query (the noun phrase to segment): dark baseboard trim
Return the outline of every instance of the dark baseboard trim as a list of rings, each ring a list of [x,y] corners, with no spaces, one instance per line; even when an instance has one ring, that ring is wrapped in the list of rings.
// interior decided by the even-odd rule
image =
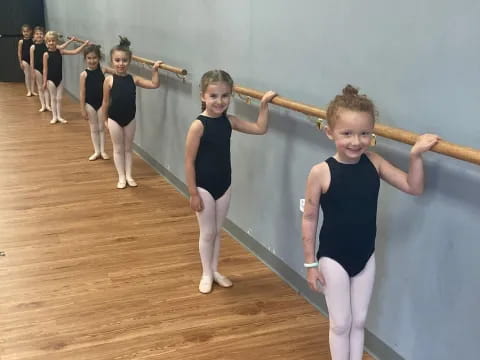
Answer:
[[[310,290],[305,279],[295,272],[286,264],[230,220],[227,218],[224,224],[224,229],[237,241],[251,252],[282,279],[290,285],[297,293],[303,297],[323,314],[327,317],[327,307],[323,295],[314,292]],[[375,358],[381,360],[406,360],[368,330],[365,330],[365,346],[368,352]],[[146,162],[186,197],[188,193],[188,187],[172,173],[136,144],[134,144],[134,151]]]

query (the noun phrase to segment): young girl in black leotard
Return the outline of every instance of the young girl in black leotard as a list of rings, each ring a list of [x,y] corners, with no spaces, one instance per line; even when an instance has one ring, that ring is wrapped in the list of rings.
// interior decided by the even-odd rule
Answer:
[[[37,86],[41,107],[38,112],[43,112],[48,110],[51,111],[50,104],[50,99],[48,91],[44,91],[43,84],[43,78],[42,74],[43,70],[43,55],[47,50],[46,46],[44,42],[44,28],[40,26],[36,26],[34,29],[34,34],[33,43],[30,48],[30,63],[31,73],[34,80]]]
[[[34,90],[34,80],[33,75],[31,71],[30,64],[30,48],[33,44],[32,35],[32,29],[30,25],[24,24],[21,29],[23,38],[18,42],[18,46],[17,53],[20,67],[24,73],[25,77],[25,83],[27,91],[26,96],[31,97],[29,96],[35,95]]]
[[[62,71],[62,55],[75,55],[80,53],[90,42],[87,41],[79,47],[74,50],[65,50],[67,49],[57,47],[58,35],[55,31],[48,31],[45,37],[47,49],[43,56],[43,89],[47,89],[50,95],[52,112],[52,118],[49,124],[55,124],[56,122],[67,123],[67,121],[61,117],[61,104],[63,92]],[[71,38],[69,42],[75,40],[75,38]]]
[[[39,99],[41,103],[41,107],[39,112],[52,111],[49,93],[48,91],[44,91],[43,76],[44,65],[43,61],[44,57],[44,53],[48,51],[44,41],[44,28],[40,26],[36,26],[34,29],[34,42],[30,49],[30,62],[31,70],[39,92]],[[56,45],[57,49],[63,49],[74,40],[72,38],[61,45]]]
[[[105,124],[108,128],[111,136],[114,154],[114,161],[118,176],[117,189],[124,189],[127,184],[132,187],[136,187],[137,183],[132,176],[132,148],[136,125],[135,117],[136,109],[136,86],[149,89],[159,88],[160,84],[158,69],[162,62],[160,61],[155,62],[152,69],[152,80],[147,80],[138,76],[133,76],[128,73],[128,69],[132,56],[128,39],[120,37],[120,44],[111,49],[110,56],[114,71],[113,76],[105,78],[103,89],[103,101],[101,110],[104,117]]]
[[[363,355],[364,327],[375,275],[374,245],[376,232],[376,217],[378,192],[381,179],[409,194],[418,195],[422,193],[424,180],[422,154],[436,144],[439,138],[435,135],[427,134],[420,136],[410,152],[410,166],[408,174],[393,166],[379,155],[367,150],[370,144],[375,122],[376,111],[373,103],[365,95],[358,95],[358,90],[349,85],[330,104],[327,111],[327,121],[326,134],[336,144],[336,154],[325,161],[312,167],[307,182],[304,213],[302,224],[303,242],[308,285],[315,291],[323,290],[327,303],[330,321],[330,352],[333,360],[342,359],[361,360]],[[323,223],[319,237],[319,247],[316,260],[314,250],[320,204],[323,212]]]
[[[106,159],[110,159],[104,148],[105,136],[103,121],[103,116],[101,112],[101,107],[103,100],[103,85],[105,77],[103,73],[114,73],[113,69],[104,66],[100,67],[100,62],[103,57],[100,49],[100,45],[89,45],[84,50],[84,58],[88,67],[80,75],[80,105],[82,117],[89,121],[92,142],[94,149],[94,153],[89,158],[90,162],[99,158]]]
[[[221,70],[214,70],[203,74],[201,81],[201,88],[202,112],[192,124],[187,134],[185,159],[186,179],[190,196],[190,207],[196,212],[200,230],[199,249],[203,272],[199,285],[199,292],[208,294],[212,289],[213,282],[223,287],[229,287],[233,285],[229,279],[218,272],[218,263],[220,248],[220,232],[229,207],[230,197],[231,170],[230,161],[230,136],[232,130],[253,134],[265,134],[268,126],[268,104],[276,94],[270,90],[262,98],[257,122],[252,123],[226,113],[230,102],[233,88],[233,81],[228,73]]]

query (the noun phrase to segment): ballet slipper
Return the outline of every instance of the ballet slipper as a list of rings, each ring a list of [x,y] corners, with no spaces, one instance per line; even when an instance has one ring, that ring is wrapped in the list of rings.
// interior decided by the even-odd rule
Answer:
[[[227,288],[230,287],[232,287],[233,284],[230,279],[229,279],[225,276],[217,272],[214,272],[213,278],[214,282],[218,284],[219,286]]]
[[[100,154],[99,153],[95,153],[91,155],[88,159],[89,161],[93,161],[98,159],[100,156]]]
[[[128,179],[128,177],[126,180],[127,184],[131,187],[136,187],[138,186],[134,179],[132,178]]]
[[[207,294],[211,292],[212,291],[213,279],[210,277],[206,276],[202,276],[199,285],[199,292],[203,294]]]

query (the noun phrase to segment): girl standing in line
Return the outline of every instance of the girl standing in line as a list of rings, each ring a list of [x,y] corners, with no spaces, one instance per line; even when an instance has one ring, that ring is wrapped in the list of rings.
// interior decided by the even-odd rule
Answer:
[[[86,41],[79,47],[73,50],[67,50],[63,48],[58,48],[57,44],[58,40],[58,34],[53,31],[49,31],[45,36],[47,46],[47,50],[43,55],[43,89],[48,89],[51,101],[52,117],[50,124],[55,124],[56,122],[67,123],[67,121],[61,117],[62,99],[63,94],[62,55],[75,55],[81,52],[90,42]],[[75,38],[71,38],[69,41],[75,40]]]
[[[33,95],[37,95],[34,91],[34,77],[31,70],[30,65],[30,48],[33,44],[32,33],[32,29],[30,25],[24,24],[21,29],[23,38],[18,42],[18,46],[17,53],[20,67],[24,73],[25,77],[25,83],[27,91],[26,97],[29,97]]]
[[[304,214],[302,224],[303,242],[307,280],[311,289],[324,292],[328,308],[330,322],[329,341],[332,360],[361,360],[363,355],[364,335],[364,327],[373,286],[375,273],[375,260],[374,253],[376,230],[376,220],[378,193],[381,179],[400,190],[413,195],[421,195],[424,187],[424,175],[422,154],[432,148],[440,138],[436,135],[426,134],[419,137],[410,152],[410,167],[408,173],[398,169],[378,154],[368,151],[375,122],[376,112],[374,104],[364,95],[359,95],[357,89],[349,85],[329,105],[327,112],[327,122],[326,133],[329,139],[335,142],[336,152],[333,156],[313,167],[307,179]],[[323,213],[323,223],[319,236],[319,248],[315,259],[314,250],[319,210],[320,205]]]
[[[45,90],[43,82],[43,73],[44,67],[43,60],[43,56],[46,51],[48,51],[44,41],[44,36],[45,32],[44,28],[40,26],[36,26],[34,29],[34,42],[30,49],[30,62],[31,72],[37,85],[41,107],[38,112],[52,111],[51,106],[49,92]],[[57,49],[63,49],[75,39],[72,38],[61,45],[57,45]]]
[[[131,187],[136,187],[137,183],[132,176],[132,149],[136,126],[135,116],[136,112],[136,86],[148,89],[157,89],[160,85],[158,69],[162,62],[160,61],[155,62],[152,69],[152,79],[148,80],[141,77],[128,74],[128,68],[131,62],[132,54],[130,47],[130,41],[126,38],[120,37],[120,43],[111,49],[110,56],[114,71],[113,76],[105,79],[103,87],[103,101],[101,110],[104,117],[105,123],[109,130],[112,140],[114,155],[114,161],[118,176],[117,188],[122,189],[126,188],[127,184]]]
[[[229,74],[221,70],[212,70],[203,75],[201,81],[201,90],[202,112],[192,124],[187,134],[185,161],[186,179],[190,196],[190,206],[196,213],[200,229],[199,250],[203,272],[199,285],[199,291],[205,294],[211,292],[213,282],[223,287],[229,287],[233,284],[228,278],[218,272],[218,265],[220,249],[220,232],[229,207],[231,190],[230,140],[232,130],[236,130],[244,133],[261,135],[266,133],[268,126],[268,104],[277,94],[272,91],[267,91],[261,100],[259,115],[256,122],[249,122],[227,113],[233,90],[233,81]]]
[[[100,45],[89,45],[84,50],[84,57],[87,67],[80,75],[80,107],[83,118],[89,121],[92,143],[94,148],[94,152],[89,158],[90,162],[100,158],[107,160],[109,157],[104,148],[105,140],[105,134],[103,122],[103,116],[101,112],[101,108],[103,100],[103,85],[105,78],[104,73],[114,73],[113,69],[100,65],[103,55],[100,49]]]
[[[33,44],[30,48],[30,63],[31,73],[33,78],[36,83],[39,95],[41,106],[38,112],[51,111],[50,104],[50,100],[49,96],[48,91],[44,91],[43,84],[43,53],[47,50],[46,46],[44,42],[44,28],[40,26],[36,26],[34,29],[34,33]]]

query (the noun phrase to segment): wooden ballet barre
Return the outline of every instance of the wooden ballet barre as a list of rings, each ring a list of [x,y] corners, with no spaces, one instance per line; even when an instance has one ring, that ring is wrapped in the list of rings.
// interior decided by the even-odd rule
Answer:
[[[183,69],[176,67],[163,63],[162,63],[159,68],[179,75],[183,75],[184,76],[188,74],[188,71],[185,69]],[[133,55],[132,58],[134,61],[146,64],[152,66],[155,62],[155,61],[147,59],[137,56]],[[86,41],[78,39],[73,40],[79,43],[83,43]],[[69,40],[72,37],[68,37]]]
[[[184,76],[188,74],[187,69],[183,69],[162,63],[159,68]],[[132,58],[134,61],[146,64],[152,66],[155,62],[155,61],[147,59],[137,56],[133,55]]]
[[[440,140],[431,150],[432,151],[461,160],[480,165],[480,150],[474,148],[458,145],[444,140]],[[379,136],[407,144],[413,145],[419,136],[418,134],[405,130],[376,123],[374,129],[374,133]],[[277,96],[272,99],[272,103],[307,115],[317,117],[322,119],[326,119],[326,110],[294,101]],[[238,94],[258,99],[262,99],[264,92],[235,85],[233,90]]]
[[[307,115],[314,116],[319,118],[326,119],[326,111],[322,109],[309,105],[304,104],[297,102],[278,96],[277,96],[272,99],[272,103],[295,111],[303,113]],[[252,89],[234,85],[234,92],[243,95],[259,99],[263,98],[264,92],[259,91]]]

